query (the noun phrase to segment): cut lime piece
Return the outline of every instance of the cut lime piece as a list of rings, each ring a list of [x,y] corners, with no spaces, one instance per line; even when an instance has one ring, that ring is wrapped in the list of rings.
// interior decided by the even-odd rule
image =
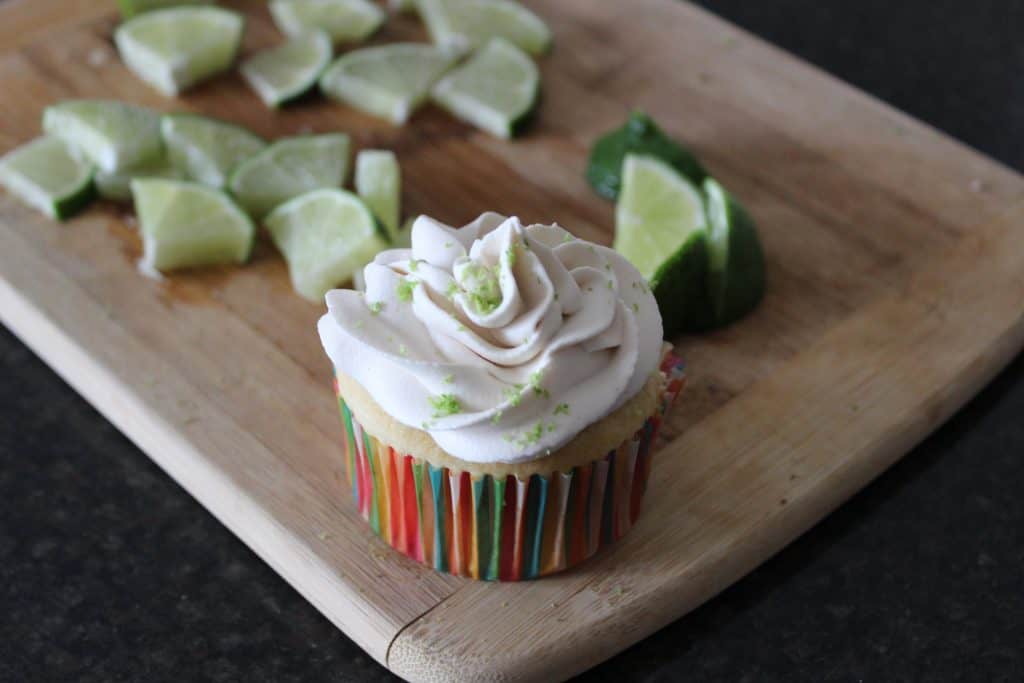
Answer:
[[[708,289],[714,312],[716,326],[725,325],[739,319],[754,309],[763,297],[765,289],[765,268],[763,251],[754,221],[740,203],[715,180],[707,178],[703,186],[707,201],[707,210],[709,222],[708,243],[709,250]]]
[[[533,13],[518,3],[507,0],[418,0],[418,8],[434,43],[448,51],[461,54],[484,45],[492,38],[504,38],[532,54],[542,54],[551,47],[551,32],[543,21]]]
[[[617,197],[622,181],[622,167],[625,156],[630,153],[647,155],[659,158],[667,162],[696,184],[700,184],[707,174],[694,155],[688,150],[663,132],[647,114],[637,111],[632,114],[623,126],[610,132],[597,140],[592,147],[586,174],[588,181],[599,194],[613,200]]]
[[[399,228],[401,184],[400,168],[394,152],[383,150],[363,150],[356,156],[355,187],[357,192],[386,230],[389,239],[393,241],[397,236]]]
[[[324,93],[370,114],[384,118],[397,125],[404,124],[415,110],[425,101],[432,86],[454,64],[454,57],[431,45],[410,43],[397,43],[361,49],[347,53],[330,66],[320,80],[320,86]]]
[[[173,166],[165,159],[160,159],[159,161],[136,168],[129,169],[113,174],[97,171],[95,177],[95,184],[99,196],[104,199],[121,202],[127,202],[132,200],[131,182],[136,179],[147,178],[184,179],[185,175],[181,170]]]
[[[129,19],[138,14],[150,11],[181,5],[188,5],[211,4],[212,0],[117,0],[118,7],[121,13],[123,19]]]
[[[211,76],[228,69],[233,63],[239,49],[244,29],[244,18],[239,13],[215,7],[200,7],[182,6],[145,13],[124,23],[115,31],[114,40],[125,63],[138,77],[166,96],[173,97],[189,87]]]
[[[616,209],[616,231],[614,248],[626,257],[651,284],[661,312],[666,336],[705,328],[713,324],[713,312],[708,298],[706,285],[708,265],[707,226],[703,197],[697,187],[670,165],[657,158],[630,154],[625,157],[622,190]]]
[[[349,137],[344,134],[325,134],[281,139],[239,165],[231,176],[229,184],[231,191],[245,209],[255,216],[262,216],[287,200],[315,189],[337,188],[344,184],[348,169],[349,149]]]
[[[52,218],[62,220],[70,217],[86,206],[95,196],[92,163],[77,158],[64,140],[44,135],[10,152],[0,159],[0,182],[13,195],[25,203]]]
[[[389,0],[389,6],[395,13],[412,12],[416,10],[416,0]]]
[[[150,109],[121,102],[100,100],[71,100],[47,107],[43,116],[43,128],[47,133],[60,138],[101,170],[112,173],[158,160],[162,154],[162,144],[160,136],[160,115]]]
[[[289,40],[283,44],[257,53],[245,61],[240,68],[243,77],[267,106],[278,107],[303,95],[314,86],[333,56],[333,46],[327,32],[316,29]]]
[[[276,25],[287,36],[294,37],[315,29],[321,29],[327,32],[335,44],[361,42],[377,31],[386,19],[386,14],[380,7],[368,0],[270,0],[270,10]]]
[[[537,67],[529,56],[507,40],[496,38],[479,50],[464,64],[452,71],[433,87],[432,96],[435,101],[459,118],[499,137],[510,138],[519,133],[539,100],[540,79]]]
[[[255,227],[249,217],[223,192],[200,184],[182,181],[149,178],[133,180],[131,187],[143,242],[143,256],[139,266],[147,271],[164,271],[178,268],[229,263],[242,263],[248,259],[254,241]]]
[[[238,164],[262,151],[268,145],[264,140],[242,127],[212,118],[190,114],[172,114],[164,116],[161,122],[161,130],[168,156],[173,166],[183,171],[188,178],[215,188],[225,188],[230,173]]]
[[[371,212],[357,196],[343,190],[332,189],[314,191],[297,197],[275,209],[266,219],[265,224],[273,240],[286,259],[294,288],[302,296],[313,301],[321,301],[326,292],[348,280],[380,251],[387,248],[387,243],[380,233]]]

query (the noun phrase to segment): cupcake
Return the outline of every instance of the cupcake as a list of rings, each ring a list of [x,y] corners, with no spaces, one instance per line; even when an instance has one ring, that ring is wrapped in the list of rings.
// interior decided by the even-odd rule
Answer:
[[[318,324],[321,341],[335,368],[335,385],[344,424],[347,471],[357,505],[374,530],[396,549],[440,571],[479,579],[512,581],[533,578],[572,567],[627,532],[638,515],[651,465],[651,450],[663,415],[683,385],[681,363],[667,352],[656,301],[638,271],[614,250],[578,239],[556,225],[522,225],[518,219],[487,213],[459,230],[422,216],[412,226],[411,248],[383,251],[364,270],[365,291],[333,290],[326,297],[328,310]]]

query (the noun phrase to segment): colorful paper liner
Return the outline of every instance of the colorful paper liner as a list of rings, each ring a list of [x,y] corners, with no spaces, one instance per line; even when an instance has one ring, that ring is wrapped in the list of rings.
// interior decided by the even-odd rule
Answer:
[[[524,479],[509,475],[502,478],[439,467],[400,453],[362,428],[336,389],[345,430],[345,455],[347,474],[359,511],[377,534],[400,552],[439,571],[475,579],[509,581],[532,579],[572,567],[624,535],[637,520],[650,472],[652,451],[664,416],[685,385],[684,365],[677,357],[667,356],[661,367],[669,377],[660,407],[634,436],[592,463],[546,476],[536,474]]]

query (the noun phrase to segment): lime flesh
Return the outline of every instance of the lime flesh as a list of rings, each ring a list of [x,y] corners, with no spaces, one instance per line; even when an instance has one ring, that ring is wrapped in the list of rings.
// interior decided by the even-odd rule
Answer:
[[[183,6],[148,12],[126,22],[115,31],[114,38],[121,56],[127,66],[141,79],[166,96],[173,97],[195,84],[229,68],[233,62],[239,49],[244,28],[244,18],[238,13],[215,7],[202,7]]]
[[[332,58],[333,49],[330,37],[323,30],[314,30],[291,39],[282,45],[259,52],[248,59],[241,65],[240,70],[244,78],[267,106],[278,107],[303,95],[314,86]]]
[[[716,327],[729,324],[745,316],[756,307],[763,297],[766,288],[764,256],[757,230],[753,220],[741,204],[716,181],[708,178],[703,187],[707,200],[709,223],[709,250],[708,291],[713,308]]]
[[[171,165],[166,159],[161,159],[154,163],[112,174],[108,174],[102,171],[97,171],[95,175],[95,185],[99,196],[104,199],[120,202],[128,202],[132,200],[131,186],[132,180],[144,178],[160,178],[181,180],[185,178],[185,173]]]
[[[511,138],[520,132],[539,99],[540,77],[536,66],[529,56],[513,44],[501,38],[495,38],[478,51],[465,63],[452,71],[437,83],[431,92],[434,101],[461,119],[500,138]]]
[[[427,98],[431,87],[455,63],[452,56],[430,45],[409,43],[397,43],[355,50],[344,55],[331,65],[320,80],[320,86],[325,94],[372,115],[386,119],[397,125],[402,125]]]
[[[162,144],[160,136],[160,114],[147,108],[116,101],[98,100],[70,100],[46,108],[43,117],[43,128],[49,134],[65,141],[71,148],[104,172],[114,173],[156,161],[162,156]]]
[[[399,227],[401,184],[400,168],[395,153],[384,150],[362,150],[356,158],[355,185],[356,191],[384,227],[390,240],[394,240],[398,233]]]
[[[447,51],[459,54],[479,48],[494,38],[503,38],[532,54],[542,54],[550,48],[551,32],[542,20],[520,4],[506,0],[418,0],[418,8],[434,43]]]
[[[217,188],[223,188],[226,184],[230,173],[238,164],[265,149],[267,144],[264,140],[242,127],[213,118],[190,114],[171,114],[163,117],[161,124],[161,133],[170,163],[181,171],[190,179]]]
[[[386,14],[380,7],[368,0],[271,0],[269,7],[273,18],[278,27],[285,35],[294,37],[315,29],[321,29],[327,32],[335,44],[361,42],[377,31],[386,19]]]
[[[197,183],[163,179],[147,178],[133,181],[131,187],[140,227],[144,250],[141,266],[144,271],[164,271],[180,268],[229,263],[242,263],[248,259],[254,241],[255,227],[249,217],[223,192]]]
[[[211,4],[214,0],[117,0],[118,7],[121,13],[123,19],[129,19],[138,14],[146,12],[175,6],[186,5]]]
[[[314,191],[295,198],[274,210],[264,221],[273,240],[286,259],[294,288],[302,296],[312,301],[321,301],[327,291],[347,281],[379,252],[387,247],[387,243],[380,233],[371,212],[357,196],[340,189]]]
[[[229,182],[230,190],[242,206],[254,216],[262,216],[289,199],[316,189],[337,188],[343,184],[347,175],[350,143],[347,134],[326,134],[281,139],[239,165],[233,173]]]
[[[63,220],[75,214],[91,201],[95,193],[93,182],[93,165],[78,158],[64,141],[54,137],[45,136],[36,139],[10,152],[0,160],[0,182],[13,195],[51,218]]]

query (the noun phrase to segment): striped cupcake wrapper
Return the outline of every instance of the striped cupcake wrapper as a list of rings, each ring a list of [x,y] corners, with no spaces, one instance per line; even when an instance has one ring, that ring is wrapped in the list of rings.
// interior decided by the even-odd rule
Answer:
[[[398,452],[387,443],[365,432],[339,393],[338,399],[345,430],[345,455],[347,474],[358,509],[377,534],[400,552],[439,571],[482,580],[516,581],[536,578],[575,566],[626,533],[637,519],[649,476],[653,448],[664,416],[685,384],[684,366],[678,358],[668,355],[661,366],[669,379],[659,408],[633,437],[592,463],[546,476],[536,474],[526,478],[479,475],[434,465]]]

